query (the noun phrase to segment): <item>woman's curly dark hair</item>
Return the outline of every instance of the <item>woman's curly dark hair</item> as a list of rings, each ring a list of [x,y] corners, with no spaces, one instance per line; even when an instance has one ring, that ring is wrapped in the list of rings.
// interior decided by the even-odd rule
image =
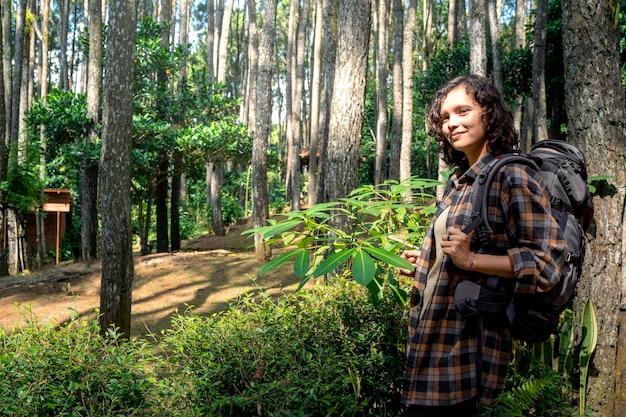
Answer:
[[[501,94],[490,80],[480,75],[472,74],[455,78],[446,83],[437,93],[426,116],[426,120],[429,134],[435,137],[439,144],[439,148],[445,162],[450,165],[461,166],[464,162],[467,163],[465,155],[461,152],[454,149],[442,132],[441,106],[450,91],[464,84],[467,93],[482,109],[481,118],[486,128],[487,151],[493,156],[497,156],[518,150],[518,135],[515,129],[512,115],[505,103]]]

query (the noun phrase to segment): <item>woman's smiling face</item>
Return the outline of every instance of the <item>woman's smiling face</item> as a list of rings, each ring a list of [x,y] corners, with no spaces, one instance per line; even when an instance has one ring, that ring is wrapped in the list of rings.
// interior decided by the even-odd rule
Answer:
[[[460,85],[449,92],[442,103],[440,112],[442,124],[441,128],[442,132],[453,147],[466,155],[471,165],[477,161],[486,150],[486,127],[482,120],[482,107],[467,93],[465,85]]]

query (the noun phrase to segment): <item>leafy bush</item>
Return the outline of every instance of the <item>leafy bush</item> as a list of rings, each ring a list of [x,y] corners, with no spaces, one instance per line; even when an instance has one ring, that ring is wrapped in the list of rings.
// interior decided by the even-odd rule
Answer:
[[[313,288],[273,300],[262,293],[257,302],[252,296],[244,297],[227,311],[205,318],[192,315],[176,317],[166,339],[174,352],[173,361],[184,366],[176,381],[186,382],[177,392],[184,393],[184,399],[197,415],[249,416],[399,415],[399,398],[405,360],[402,350],[406,335],[406,311],[388,294],[375,303],[365,288],[350,280],[338,280],[330,285],[317,285]]]
[[[121,340],[116,332],[110,331],[106,337],[100,336],[97,323],[80,322],[76,318],[58,327],[40,324],[34,317],[30,316],[26,327],[13,330],[9,333],[0,328],[0,396],[2,400],[0,407],[0,416],[96,416],[101,417],[125,415],[150,415],[149,410],[157,406],[156,377],[152,370],[158,361],[147,342],[128,342]]]
[[[258,233],[269,245],[282,245],[287,249],[261,268],[258,272],[262,275],[294,259],[294,273],[301,278],[301,287],[311,279],[343,270],[376,297],[384,286],[394,289],[398,303],[406,304],[406,294],[395,279],[396,267],[409,269],[413,266],[399,255],[403,247],[412,247],[422,242],[429,220],[426,216],[432,213],[434,196],[429,191],[441,183],[434,180],[411,178],[400,183],[391,179],[379,186],[368,185],[355,189],[347,197],[335,202],[317,204],[305,210],[291,212],[279,220],[273,219],[269,220],[270,225],[244,231],[244,234]],[[334,220],[340,217],[347,219],[351,227],[336,224]],[[413,200],[407,201],[409,195]]]

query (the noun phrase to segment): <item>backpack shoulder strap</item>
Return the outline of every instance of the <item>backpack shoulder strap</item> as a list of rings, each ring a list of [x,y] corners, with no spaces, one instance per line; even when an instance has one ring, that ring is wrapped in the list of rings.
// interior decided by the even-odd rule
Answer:
[[[487,209],[489,194],[491,187],[495,177],[503,166],[513,163],[519,163],[531,166],[539,172],[537,165],[528,157],[521,154],[506,154],[495,158],[491,161],[482,169],[477,178],[473,190],[474,195],[473,200],[474,204],[473,208],[472,221],[462,229],[465,235],[474,230],[477,230],[479,240],[484,244],[490,244],[489,233],[492,231],[487,218]]]

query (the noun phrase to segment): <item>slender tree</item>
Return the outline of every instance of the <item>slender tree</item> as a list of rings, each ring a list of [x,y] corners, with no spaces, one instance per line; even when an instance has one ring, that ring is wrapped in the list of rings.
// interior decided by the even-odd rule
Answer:
[[[305,80],[305,59],[306,37],[309,19],[309,0],[303,0],[302,5],[299,12],[296,41],[295,79],[293,87],[293,94],[292,105],[293,105],[291,126],[292,130],[292,144],[290,148],[291,156],[290,154],[291,163],[290,182],[291,208],[294,210],[300,210],[301,184],[301,171],[300,154],[304,140],[303,129],[304,122],[302,118],[306,113],[304,110],[303,92]]]
[[[402,138],[402,102],[403,98],[402,84],[403,70],[402,66],[403,60],[403,37],[404,23],[403,25],[404,11],[402,0],[392,0],[393,41],[392,80],[392,97],[393,103],[391,111],[390,159],[389,162],[389,179],[399,180],[400,176],[399,168],[400,164],[400,150]]]
[[[183,187],[183,174],[182,170],[183,160],[183,156],[178,149],[174,149],[172,153],[173,171],[171,181],[170,216],[170,246],[172,251],[177,251],[181,249],[180,218],[180,210]],[[179,45],[185,47],[189,42],[189,23],[190,7],[189,0],[180,0],[180,7]],[[183,88],[187,81],[187,65],[186,58],[183,58],[178,83],[178,95],[180,98],[183,94]]]
[[[320,125],[319,146],[319,153],[321,156],[318,161],[318,178],[316,196],[316,202],[322,202],[326,201],[325,183],[326,171],[325,156],[327,152],[331,106],[334,87],[336,60],[337,38],[335,35],[338,31],[337,13],[338,7],[338,0],[325,0],[322,2],[323,12],[323,23],[324,27],[322,61],[322,90],[320,96],[320,108],[321,108],[319,124]]]
[[[400,153],[400,180],[404,181],[411,177],[411,154],[413,130],[413,78],[414,58],[413,51],[417,0],[409,0],[404,28],[403,49],[403,93],[402,116],[402,141]]]
[[[624,257],[626,253],[625,192],[622,179],[626,176],[626,138],[624,89],[621,80],[621,71],[619,27],[615,23],[618,1],[562,0],[562,11],[565,94],[569,139],[583,148],[587,158],[589,175],[609,175],[616,186],[600,198],[594,198],[595,221],[578,292],[580,301],[590,298],[595,304],[599,323],[597,343],[588,384],[588,405],[595,416],[602,417],[626,415],[626,387],[623,376],[626,366],[626,334],[622,331],[626,323],[626,264]]]
[[[67,48],[68,44],[69,30],[70,0],[59,0],[60,17],[59,40],[60,54],[59,59],[60,81],[60,85],[63,90],[68,91],[69,89],[69,71],[68,52]]]
[[[486,0],[470,0],[470,37],[471,41],[470,46],[470,72],[485,76],[487,75],[487,46],[486,9]]]
[[[315,15],[313,46],[313,63],[311,87],[310,124],[309,142],[310,142],[309,150],[308,173],[308,202],[310,207],[316,203],[317,185],[320,131],[320,106],[322,82],[322,64],[323,50],[322,52],[324,18],[322,1],[318,0],[315,6],[314,17]]]
[[[492,59],[492,70],[493,82],[497,89],[502,91],[503,83],[501,53],[500,26],[500,21],[497,0],[486,0],[487,4],[487,18],[489,29],[491,43]]]
[[[98,184],[98,172],[99,168],[98,161],[90,154],[89,149],[96,139],[99,133],[96,128],[100,122],[102,75],[102,0],[88,0],[89,55],[87,83],[87,113],[92,122],[86,141],[87,152],[84,157],[80,184],[81,206],[81,254],[83,259],[95,259],[97,255],[97,243],[98,221],[97,206]]]
[[[535,141],[542,140],[548,138],[547,115],[545,78],[545,62],[547,31],[548,16],[548,0],[536,0],[537,7],[535,17],[535,29],[533,53],[533,103],[534,115],[533,119],[534,133],[533,131]]]
[[[253,139],[252,173],[253,193],[253,221],[254,227],[260,227],[266,225],[269,214],[267,187],[267,154],[271,124],[272,95],[271,90],[271,58],[273,54],[276,29],[276,11],[277,7],[276,0],[265,0],[265,11],[263,24],[259,38],[259,50],[257,84],[257,107],[256,126]],[[271,253],[269,248],[262,240],[259,235],[255,235],[255,252],[258,259],[269,259]]]
[[[466,20],[465,17],[465,0],[449,0],[448,17],[448,42],[450,45],[454,45],[458,43],[466,33],[465,24]]]
[[[371,2],[367,0],[342,0],[339,4],[337,26],[338,31],[336,63],[334,81],[334,87],[331,106],[325,176],[325,201],[336,201],[347,196],[358,184],[358,171],[365,99],[365,89],[370,28]],[[347,219],[337,215],[334,221],[336,226],[348,228]]]
[[[168,179],[170,166],[170,155],[169,150],[162,149],[159,157],[158,166],[158,172],[156,178],[155,210],[156,214],[156,251],[159,253],[168,252],[170,248],[170,242],[168,230],[169,226],[168,211],[168,199],[169,183]],[[161,48],[168,50],[172,46],[171,39],[173,29],[172,21],[173,17],[172,4],[172,0],[161,0],[161,9],[160,22],[168,24],[167,29],[163,31],[161,39]],[[160,87],[160,95],[157,99],[157,115],[162,118],[165,117],[168,95],[167,91],[170,87],[170,82],[168,74],[165,68],[160,68],[157,74],[157,80]]]
[[[379,0],[378,5],[378,22],[377,69],[376,68],[377,78],[376,115],[376,150],[374,178],[374,184],[382,184],[387,178],[387,132],[388,128],[387,103],[387,82],[389,70],[389,12],[390,4],[389,0]]]
[[[7,174],[7,109],[5,97],[8,95],[5,88],[4,65],[0,65],[0,183],[5,181]],[[0,276],[9,276],[9,271],[7,253],[4,247],[0,249]],[[0,236],[5,236],[5,221],[0,221],[0,232]],[[1,220],[6,219],[6,210],[3,203],[0,215]],[[6,197],[4,191],[0,189],[0,202],[4,202]],[[4,19],[0,19],[0,33],[3,33],[5,23]],[[0,61],[4,62],[3,56],[4,52],[4,48],[0,48]],[[0,8],[5,9],[5,5],[3,3]],[[5,10],[0,10],[1,13]],[[4,244],[4,239],[1,240]]]
[[[109,4],[109,29],[107,41],[107,52],[104,88],[101,166],[101,192],[100,196],[101,211],[108,214],[102,218],[102,275],[99,322],[103,333],[113,326],[117,326],[125,337],[130,337],[132,290],[134,272],[132,250],[131,193],[131,173],[133,90],[133,63],[136,32],[137,7],[136,0],[111,0]]]
[[[293,115],[294,109],[294,102],[293,104],[296,67],[296,63],[294,51],[296,50],[297,24],[296,22],[297,18],[299,1],[290,1],[288,28],[287,39],[286,62],[286,73],[285,88],[286,92],[285,107],[285,138],[287,151],[285,184],[286,194],[286,200],[290,202],[292,189],[291,183],[292,179],[291,172],[295,157],[295,152],[292,148],[294,144],[293,138],[294,130],[292,126],[294,119]]]

